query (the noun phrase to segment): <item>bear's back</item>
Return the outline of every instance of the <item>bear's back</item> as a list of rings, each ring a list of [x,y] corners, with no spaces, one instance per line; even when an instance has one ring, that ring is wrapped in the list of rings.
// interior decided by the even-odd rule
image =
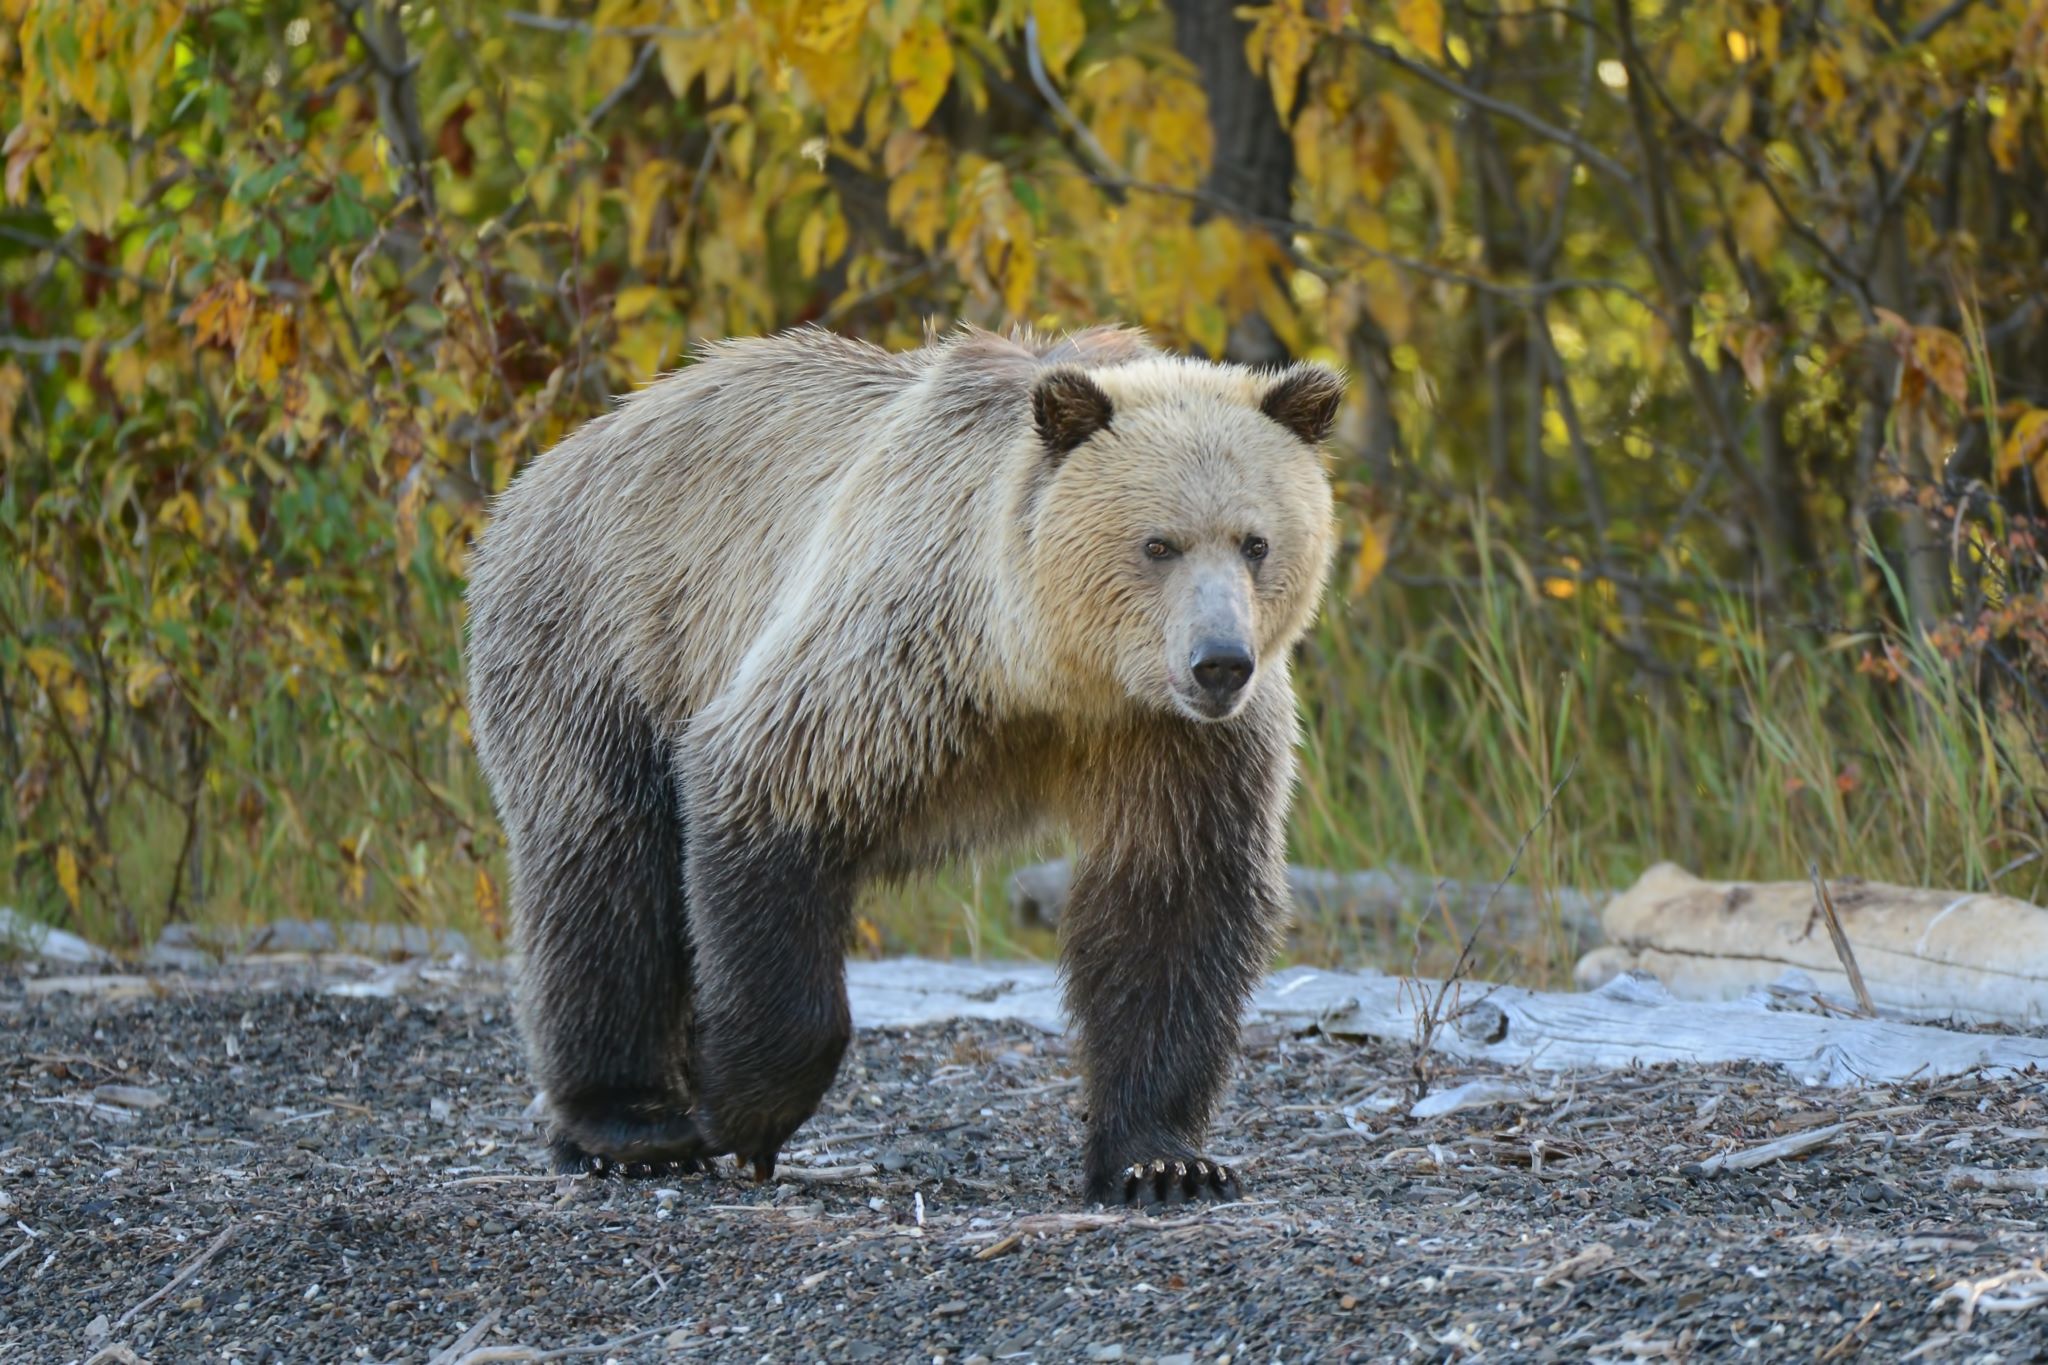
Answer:
[[[612,672],[658,714],[677,719],[695,712],[730,679],[761,631],[822,572],[864,572],[846,529],[896,526],[939,537],[971,529],[933,524],[932,516],[961,517],[964,496],[994,497],[1005,450],[1025,421],[1024,398],[1032,373],[1047,363],[1120,364],[1153,352],[1140,333],[1103,328],[1057,339],[966,331],[903,353],[808,328],[707,346],[696,362],[637,392],[533,461],[505,492],[473,561],[470,596],[476,655],[508,649],[555,659],[558,673]]]

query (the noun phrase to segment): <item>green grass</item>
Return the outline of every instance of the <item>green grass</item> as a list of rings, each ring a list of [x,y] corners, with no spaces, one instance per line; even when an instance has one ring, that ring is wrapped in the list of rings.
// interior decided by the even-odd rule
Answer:
[[[1341,869],[1398,865],[1426,874],[1490,883],[1528,835],[1517,879],[1538,892],[1621,887],[1661,859],[1719,879],[1800,879],[1814,860],[1830,875],[2042,897],[2048,892],[2048,786],[2039,757],[2039,718],[1981,699],[1956,668],[1923,643],[1890,640],[1901,676],[1880,679],[1860,665],[1888,642],[1774,624],[1741,598],[1716,598],[1641,624],[1676,673],[1658,675],[1612,641],[1615,606],[1597,587],[1561,599],[1542,590],[1507,550],[1486,543],[1483,525],[1463,590],[1379,587],[1354,604],[1333,599],[1305,648],[1300,670],[1304,749],[1291,852],[1298,861]],[[267,714],[242,717],[216,753],[198,840],[204,896],[194,915],[228,923],[291,916],[405,920],[461,929],[487,945],[502,922],[503,859],[484,786],[456,722],[433,720],[435,700],[397,695],[372,714],[346,713],[316,693],[277,693]],[[1051,958],[1054,936],[1010,923],[1002,887],[1009,870],[1051,848],[998,857],[865,899],[862,952]],[[1289,950],[1299,960],[1444,970],[1470,926],[1420,903],[1394,919],[1302,925]],[[177,806],[136,787],[110,814],[119,875],[144,937],[159,928],[184,826]],[[1478,970],[1534,983],[1564,980],[1578,947],[1552,915],[1480,934]],[[77,913],[17,860],[17,885],[0,894],[105,942],[121,936],[107,899],[88,888]],[[424,624],[452,656],[453,614]]]

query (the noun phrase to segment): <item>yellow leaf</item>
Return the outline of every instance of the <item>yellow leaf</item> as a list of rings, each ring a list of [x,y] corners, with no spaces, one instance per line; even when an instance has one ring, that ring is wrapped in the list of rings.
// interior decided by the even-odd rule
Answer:
[[[164,503],[158,512],[156,519],[158,525],[165,528],[182,530],[195,539],[203,538],[203,520],[197,500],[189,490],[181,490]]]
[[[297,359],[298,350],[296,321],[290,313],[275,311],[263,316],[245,335],[245,346],[238,356],[238,367],[245,376],[252,378],[258,387],[267,391],[275,389],[281,377]]]
[[[954,53],[942,29],[926,18],[907,30],[890,55],[889,70],[892,85],[913,127],[922,127],[930,118],[946,91],[954,70]]]
[[[1988,136],[1989,149],[1995,162],[2001,170],[2010,173],[2018,168],[2026,118],[2031,109],[2032,101],[2014,92],[2006,94],[2003,109],[1993,123]]]
[[[484,867],[478,866],[475,871],[473,898],[478,919],[495,938],[502,940],[506,931],[501,909],[501,900],[493,879]]]
[[[1737,199],[1733,226],[1737,242],[1752,259],[1767,263],[1772,257],[1778,242],[1782,225],[1782,218],[1768,191],[1753,183],[1744,187]]]
[[[1347,584],[1347,595],[1354,599],[1363,595],[1379,577],[1387,562],[1389,523],[1384,519],[1359,521],[1360,547]]]
[[[1833,54],[1825,49],[1815,51],[1808,68],[1811,80],[1820,93],[1828,111],[1832,113],[1842,102],[1847,94],[1840,67]]]
[[[1905,128],[1904,114],[1891,103],[1885,103],[1871,119],[1868,126],[1872,144],[1886,169],[1894,168],[1899,164],[1900,144]]]
[[[1757,17],[1758,25],[1757,41],[1765,64],[1774,64],[1778,59],[1780,49],[1782,14],[1779,6],[1766,4],[1760,7]]]
[[[1036,257],[1029,234],[1012,236],[1006,243],[999,271],[1005,308],[1013,318],[1025,316],[1036,282]]]
[[[1190,339],[1212,357],[1221,359],[1227,346],[1229,321],[1222,307],[1211,299],[1198,298],[1189,300],[1184,311],[1182,324]]]
[[[1049,73],[1056,80],[1064,80],[1068,63],[1078,50],[1086,34],[1086,20],[1079,0],[1032,0],[1031,13],[1036,22],[1040,50]]]
[[[155,659],[146,658],[136,661],[130,668],[124,681],[124,692],[131,707],[141,708],[160,683],[168,678],[168,672],[162,664]]]
[[[44,128],[25,118],[7,136],[0,148],[6,159],[4,183],[5,198],[8,203],[23,203],[27,196],[29,175],[51,145],[52,138]]]
[[[751,175],[752,160],[757,138],[757,125],[749,121],[736,123],[725,142],[723,152],[724,158],[738,176],[744,178]]]
[[[368,868],[363,860],[356,840],[343,839],[336,844],[342,859],[344,876],[343,893],[345,900],[360,902],[366,897]]]
[[[419,515],[430,486],[423,464],[417,462],[403,480],[396,508],[394,530],[397,563],[401,573],[410,566],[418,547]]]
[[[1995,472],[1999,481],[2009,478],[2023,468],[2033,468],[2037,485],[2048,489],[2048,410],[2032,408],[2021,415],[2012,425],[1997,455]]]
[[[71,909],[75,914],[80,908],[81,903],[80,882],[80,871],[76,855],[69,845],[59,845],[55,857],[55,872],[58,883]]]
[[[180,322],[194,327],[195,339],[201,345],[220,344],[239,351],[253,311],[253,298],[246,280],[235,281],[213,285],[192,301],[180,315]]]
[[[1747,134],[1752,118],[1752,97],[1747,84],[1736,87],[1727,115],[1723,121],[1721,132],[1724,140],[1732,144],[1740,143]]]
[[[672,163],[659,160],[648,160],[636,168],[626,193],[627,237],[626,244],[629,264],[637,269],[644,266],[653,222],[675,169]]]
[[[1913,363],[1932,384],[1957,404],[1967,400],[1968,386],[1966,351],[1962,342],[1954,333],[1935,327],[1917,327],[1913,333]]]
[[[16,450],[13,432],[14,420],[19,404],[27,389],[27,376],[18,364],[11,359],[0,365],[0,457],[11,457]]]
[[[815,52],[799,47],[792,54],[792,60],[825,113],[827,128],[835,133],[848,132],[857,122],[870,86],[873,64],[865,59],[858,43],[834,51]]]
[[[872,919],[865,915],[859,915],[855,923],[855,933],[858,945],[872,955],[879,955],[883,949],[883,940],[879,930]]]
[[[829,223],[825,209],[822,204],[811,209],[799,231],[797,244],[800,270],[807,276],[817,276],[823,263],[822,259]]]
[[[53,691],[72,677],[73,667],[68,657],[60,651],[46,646],[30,646],[24,652],[24,660],[39,684],[46,689]]]
[[[1240,7],[1237,16],[1254,20],[1246,38],[1247,61],[1255,69],[1264,69],[1282,122],[1288,121],[1299,91],[1301,72],[1307,65],[1319,35],[1317,26],[1304,13],[1304,0],[1279,0],[1262,7]]]
[[[641,284],[622,287],[614,297],[613,314],[615,321],[622,323],[631,321],[645,314],[653,305],[664,297],[667,291],[663,287],[656,285]]]
[[[58,186],[68,195],[79,225],[89,232],[103,235],[111,232],[127,198],[128,184],[127,160],[106,137],[92,136],[84,139],[73,155],[65,159],[65,171]]]
[[[701,65],[703,56],[712,38],[666,36],[656,40],[658,63],[664,81],[673,97],[683,98]]]
[[[949,174],[948,160],[942,148],[934,146],[920,151],[910,166],[890,180],[887,198],[888,217],[917,245],[928,253],[933,249],[945,222]]]
[[[792,38],[796,46],[815,52],[832,52],[847,46],[857,35],[869,11],[869,0],[813,0],[803,8]]]
[[[1442,0],[1399,0],[1396,6],[1395,22],[1402,34],[1431,60],[1441,60],[1443,48],[1444,18]]]

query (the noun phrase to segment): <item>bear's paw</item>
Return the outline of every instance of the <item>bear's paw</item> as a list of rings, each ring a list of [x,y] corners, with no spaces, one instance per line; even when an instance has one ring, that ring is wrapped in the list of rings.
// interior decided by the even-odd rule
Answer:
[[[1227,1166],[1201,1157],[1178,1157],[1136,1162],[1123,1170],[1122,1201],[1127,1206],[1177,1205],[1193,1202],[1230,1202],[1242,1197],[1242,1186]]]
[[[589,1175],[641,1179],[699,1174],[709,1169],[703,1161],[690,1157],[649,1160],[621,1160],[588,1151],[572,1140],[558,1139],[550,1144],[549,1152],[551,1168],[555,1174],[569,1176]]]

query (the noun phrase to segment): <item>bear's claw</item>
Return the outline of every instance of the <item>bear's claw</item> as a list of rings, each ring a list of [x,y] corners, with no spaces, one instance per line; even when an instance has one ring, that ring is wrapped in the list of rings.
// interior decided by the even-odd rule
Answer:
[[[573,1141],[558,1140],[550,1146],[551,1167],[556,1175],[575,1175],[612,1176],[641,1179],[703,1173],[707,1168],[704,1162],[692,1157],[680,1157],[669,1159],[623,1161],[587,1151]]]
[[[1124,1170],[1123,1202],[1127,1205],[1175,1205],[1198,1201],[1227,1202],[1242,1198],[1242,1187],[1227,1166],[1201,1158],[1188,1157],[1135,1163]]]

